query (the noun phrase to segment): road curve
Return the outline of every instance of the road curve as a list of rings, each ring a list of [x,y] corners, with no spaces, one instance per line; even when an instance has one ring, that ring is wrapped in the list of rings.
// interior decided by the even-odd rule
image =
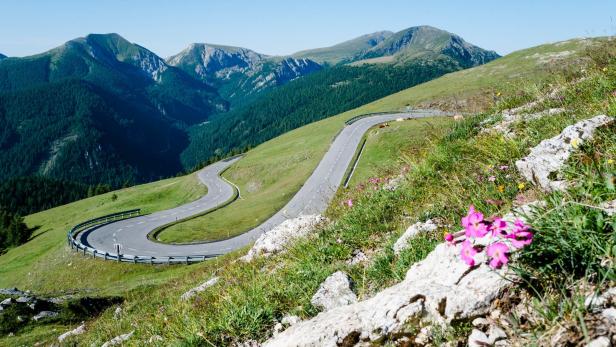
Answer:
[[[364,133],[375,125],[401,118],[420,118],[444,115],[440,112],[427,110],[408,113],[377,115],[360,119],[342,129],[317,167],[302,187],[282,209],[256,228],[237,236],[223,240],[197,244],[177,245],[163,244],[152,241],[146,236],[154,229],[168,223],[204,212],[228,201],[234,194],[234,188],[218,175],[240,158],[224,160],[210,165],[198,172],[198,177],[208,188],[207,194],[198,200],[175,208],[125,220],[117,221],[88,230],[78,235],[79,241],[85,245],[103,252],[115,253],[114,244],[122,244],[121,253],[133,255],[163,257],[194,256],[214,256],[224,254],[252,243],[262,234],[288,219],[302,215],[323,213],[340,185]]]

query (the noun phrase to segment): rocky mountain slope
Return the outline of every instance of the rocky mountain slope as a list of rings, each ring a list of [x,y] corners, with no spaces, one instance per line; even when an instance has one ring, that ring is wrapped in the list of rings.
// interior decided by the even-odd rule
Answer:
[[[395,34],[390,31],[381,31],[365,35],[328,47],[306,50],[295,53],[291,56],[298,58],[305,58],[313,60],[321,64],[328,64],[333,65],[353,61],[356,57],[361,55],[393,35]]]
[[[170,65],[175,66],[217,88],[221,95],[233,104],[238,103],[244,104],[273,87],[280,86],[290,81],[321,69],[320,65],[310,59],[286,57],[271,57],[245,48],[216,45],[201,43],[194,43],[183,51],[167,60]]]
[[[0,53],[0,60],[7,58],[8,57]]]
[[[432,57],[443,55],[456,59],[463,67],[469,67],[483,64],[500,57],[496,52],[485,50],[467,42],[459,36],[440,29],[429,26],[417,26],[400,31],[390,36],[369,50],[355,57],[354,61],[367,60],[370,62],[389,62],[402,63],[410,59],[414,59],[421,56]]]
[[[47,52],[30,57],[5,59],[0,62],[0,160],[3,164],[0,173],[0,179],[20,176],[39,175],[91,184],[104,183],[116,186],[149,180],[177,173],[181,168],[178,159],[179,152],[186,146],[187,138],[182,128],[206,120],[214,112],[226,109],[226,104],[213,88],[169,65],[161,58],[145,48],[129,42],[116,34],[91,35],[73,40]]]

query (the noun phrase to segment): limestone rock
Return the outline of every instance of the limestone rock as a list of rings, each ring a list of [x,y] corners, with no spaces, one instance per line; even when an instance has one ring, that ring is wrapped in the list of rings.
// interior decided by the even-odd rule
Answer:
[[[601,312],[601,316],[609,323],[614,326],[616,326],[616,308],[612,307],[606,309]]]
[[[491,344],[487,335],[481,331],[476,329],[473,329],[468,339],[467,347],[482,347],[491,345]]]
[[[601,337],[596,338],[589,342],[586,346],[587,347],[611,347],[611,342],[609,338],[605,336],[601,336]]]
[[[50,311],[42,311],[36,315],[32,318],[35,321],[37,321],[42,319],[51,318],[58,316],[58,312]]]
[[[297,316],[289,315],[287,315],[282,318],[281,322],[283,325],[290,326],[297,324],[297,323],[301,322],[301,318]]]
[[[575,149],[583,142],[591,139],[596,129],[602,126],[612,123],[614,118],[603,115],[599,115],[567,127],[558,135],[552,138],[543,141],[531,150],[528,156],[516,162],[516,166],[519,172],[529,181],[533,182],[546,191],[564,190],[566,187],[565,181],[552,181],[550,175],[559,171]]]
[[[259,256],[269,256],[283,251],[288,244],[294,240],[306,236],[315,230],[316,226],[325,221],[325,218],[320,215],[306,215],[287,220],[269,231],[261,235],[247,254],[241,260],[248,262]]]
[[[68,338],[74,336],[80,335],[84,333],[85,333],[86,329],[85,328],[85,324],[82,324],[76,328],[65,333],[59,336],[58,339],[59,342],[62,342]]]
[[[214,285],[219,281],[219,277],[214,277],[198,286],[193,288],[181,295],[181,300],[186,301],[194,297],[197,293],[205,291],[208,288]]]
[[[397,256],[405,249],[408,247],[408,243],[410,239],[414,238],[418,234],[437,230],[437,226],[432,220],[428,220],[425,222],[419,222],[414,224],[409,227],[395,243],[393,247],[394,252]]]
[[[8,298],[6,299],[1,302],[0,301],[0,305],[4,306],[8,306],[12,304],[13,303],[13,299],[12,298]]]
[[[357,297],[351,288],[352,282],[348,275],[340,270],[331,275],[322,283],[317,291],[311,299],[311,304],[316,307],[325,311],[328,311],[334,308],[358,302],[357,301]]]
[[[409,324],[423,320],[442,324],[455,319],[469,319],[487,314],[492,300],[500,295],[507,288],[512,285],[511,278],[506,269],[492,270],[483,262],[471,269],[459,259],[460,245],[439,244],[424,260],[413,265],[408,271],[403,281],[378,293],[367,300],[335,308],[321,313],[311,319],[300,322],[267,341],[264,346],[336,346],[340,344],[351,345],[361,342],[366,343],[379,340],[384,336],[393,336],[407,328]]]
[[[135,331],[131,331],[131,332],[117,336],[110,340],[104,343],[101,347],[107,347],[120,345],[132,337]]]
[[[353,251],[353,257],[347,261],[347,264],[351,266],[359,264],[364,262],[368,260],[368,256],[362,251],[360,250],[357,250]]]
[[[121,316],[123,311],[121,307],[119,306],[118,305],[114,311],[114,319],[119,319]]]
[[[612,287],[607,290],[600,295],[594,294],[587,296],[585,300],[585,304],[586,308],[593,310],[592,309],[605,307],[610,304],[616,304],[616,287]]]

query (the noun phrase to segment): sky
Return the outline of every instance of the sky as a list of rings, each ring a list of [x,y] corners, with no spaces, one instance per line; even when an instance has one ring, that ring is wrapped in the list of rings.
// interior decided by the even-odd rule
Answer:
[[[365,34],[382,30],[396,31],[419,25],[431,25],[458,34],[467,41],[502,54],[544,43],[579,37],[616,35],[616,0],[513,0],[509,1],[437,0],[414,1],[410,0],[312,0],[308,1],[276,0],[174,0],[2,0],[0,6],[0,53],[10,56],[26,56],[46,51],[71,39],[89,34],[114,32],[153,51],[164,58],[177,53],[194,41],[244,47],[266,54],[284,55],[305,49],[329,46]]]

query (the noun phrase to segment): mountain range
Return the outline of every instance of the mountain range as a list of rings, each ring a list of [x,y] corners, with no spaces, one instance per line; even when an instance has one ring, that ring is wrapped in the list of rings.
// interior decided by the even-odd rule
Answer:
[[[0,53],[0,60],[7,58],[8,57]]]
[[[35,176],[66,184],[107,185],[115,187],[148,181],[176,174],[208,161],[258,144],[291,129],[346,110],[449,72],[481,64],[498,57],[496,53],[469,44],[456,35],[431,27],[413,27],[397,33],[384,31],[362,36],[330,47],[304,51],[283,57],[266,55],[245,48],[199,43],[192,44],[177,55],[164,59],[140,45],[128,41],[117,34],[93,34],[72,40],[47,52],[23,58],[3,58],[0,64],[0,180]]]

